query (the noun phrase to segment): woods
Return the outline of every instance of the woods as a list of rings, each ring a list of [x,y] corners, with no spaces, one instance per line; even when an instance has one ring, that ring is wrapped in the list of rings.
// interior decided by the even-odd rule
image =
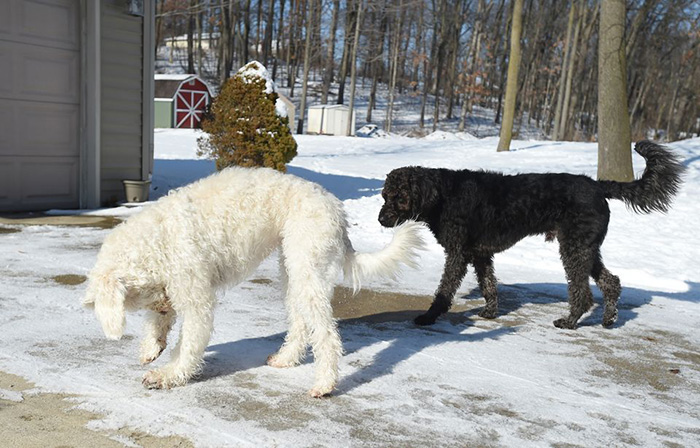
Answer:
[[[515,0],[161,0],[157,6],[157,45],[160,59],[167,58],[219,85],[236,69],[254,58],[267,66],[277,84],[287,89],[290,96],[307,103],[306,96],[312,94],[328,104],[352,104],[355,99],[354,85],[369,90],[364,117],[357,117],[390,130],[401,113],[396,104],[397,96],[412,98],[419,106],[418,126],[427,133],[449,122],[462,130],[477,106],[494,110],[497,124],[504,119]],[[552,139],[588,141],[597,139],[599,115],[599,54],[600,26],[605,14],[597,0],[522,0],[521,60],[514,85],[513,138],[524,123],[535,126]],[[700,131],[700,9],[694,0],[631,0],[623,2],[625,78],[631,140],[649,138],[672,141]],[[376,114],[378,101],[385,105],[386,113]],[[298,123],[305,119],[302,107]]]

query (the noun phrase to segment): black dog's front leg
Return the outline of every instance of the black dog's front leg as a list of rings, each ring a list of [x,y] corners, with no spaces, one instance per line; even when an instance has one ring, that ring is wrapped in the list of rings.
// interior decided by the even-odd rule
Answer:
[[[448,311],[452,303],[452,300],[466,273],[467,269],[468,260],[461,251],[456,250],[447,252],[444,270],[441,281],[432,304],[428,311],[414,319],[415,324],[420,325],[432,325],[440,315]]]
[[[493,255],[474,258],[474,265],[477,276],[478,283],[486,302],[484,309],[479,314],[480,317],[490,319],[497,317],[498,313],[498,304],[497,281],[494,273],[493,260]]]

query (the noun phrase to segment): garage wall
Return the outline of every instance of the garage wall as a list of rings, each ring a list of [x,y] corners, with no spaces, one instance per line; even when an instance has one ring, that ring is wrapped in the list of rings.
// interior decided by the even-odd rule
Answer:
[[[77,208],[80,149],[80,0],[1,0],[0,5],[0,135],[0,211],[12,211],[54,208]]]
[[[143,75],[142,61],[143,17],[129,15],[125,13],[125,2],[121,0],[102,0],[101,11],[102,16],[101,31],[101,177],[102,181],[101,200],[104,205],[124,200],[124,196],[122,180],[142,180],[142,128],[143,106],[142,97]]]

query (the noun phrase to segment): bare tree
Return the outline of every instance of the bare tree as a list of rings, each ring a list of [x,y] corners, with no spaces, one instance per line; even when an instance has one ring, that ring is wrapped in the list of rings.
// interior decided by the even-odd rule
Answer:
[[[555,112],[554,125],[554,130],[552,136],[552,140],[558,140],[560,136],[560,131],[562,112],[565,94],[566,76],[570,62],[570,56],[571,38],[576,10],[576,1],[572,0],[569,15],[565,41],[564,44],[564,52],[559,79],[559,84],[557,100]]]
[[[344,104],[344,94],[347,74],[348,74],[349,61],[353,50],[351,36],[354,34],[352,29],[358,29],[355,25],[357,21],[357,11],[355,5],[360,3],[363,0],[347,0],[347,4],[344,31],[344,39],[343,52],[340,67],[338,72],[339,84],[337,100],[337,104]]]
[[[332,9],[331,27],[329,31],[329,37],[327,47],[327,52],[323,76],[323,81],[321,103],[326,105],[328,102],[328,96],[330,89],[331,82],[333,81],[334,61],[336,38],[340,5],[340,0],[333,0]]]
[[[497,151],[509,151],[512,134],[516,102],[517,89],[518,85],[518,76],[521,57],[520,39],[522,30],[522,20],[523,0],[514,0],[510,50],[504,112]]]
[[[564,88],[564,100],[562,105],[561,120],[558,129],[557,139],[566,138],[566,123],[568,122],[569,114],[569,107],[571,100],[571,94],[574,71],[574,67],[576,66],[577,48],[580,30],[584,16],[584,4],[586,0],[580,0],[581,5],[577,10],[578,19],[577,18],[570,50],[570,55],[566,75],[566,82]],[[573,10],[575,2],[571,5]]]
[[[632,167],[630,122],[627,101],[625,42],[624,38],[626,17],[625,10],[625,0],[602,0],[600,13],[598,63],[598,174],[599,179],[628,182],[634,179]]]
[[[362,17],[364,6],[364,0],[359,0],[358,5],[358,9],[355,29],[353,47],[351,59],[351,87],[349,103],[349,112],[350,116],[347,123],[346,134],[348,136],[352,134],[352,130],[353,122],[352,118],[354,113],[354,106],[356,83],[356,74],[357,70],[356,66],[357,50],[359,41],[360,29],[362,25]]]
[[[513,22],[514,0],[365,0],[357,49],[353,39],[358,28],[359,0],[326,0],[309,9],[305,0],[156,0],[156,31],[158,44],[168,44],[170,62],[187,71],[196,71],[216,84],[226,80],[234,65],[243,65],[252,54],[272,66],[272,77],[285,76],[288,95],[292,98],[306,68],[308,79],[322,79],[321,101],[327,103],[336,85],[338,104],[348,99],[353,52],[356,56],[356,83],[370,83],[367,120],[371,120],[380,102],[387,101],[386,127],[395,129],[396,95],[420,108],[420,126],[425,128],[426,114],[431,114],[433,130],[459,106],[459,130],[466,128],[468,114],[477,106],[495,111],[495,123],[502,122]],[[598,136],[599,69],[600,0],[523,0],[521,40],[523,46],[515,99],[514,126],[536,126],[554,138],[592,140]],[[700,16],[696,0],[626,0],[626,103],[630,108],[630,133],[636,139],[655,133],[657,139],[683,138],[698,132],[700,77]],[[310,13],[318,17],[310,30],[311,39],[307,58],[304,35]],[[339,67],[334,66],[338,51],[343,51]],[[206,73],[211,61],[217,70]],[[187,36],[187,49],[183,44],[182,36]],[[209,46],[202,45],[208,34]]]
[[[316,3],[320,0],[309,0],[305,33],[304,66],[303,70],[302,89],[299,118],[298,121],[297,134],[303,134],[306,105],[310,65],[311,65],[311,45],[312,29],[314,29],[316,7]]]
[[[195,73],[194,64],[194,48],[195,16],[193,12],[197,4],[197,0],[189,0],[189,9],[187,13],[187,73]]]
[[[396,20],[394,26],[394,31],[392,39],[390,67],[389,102],[386,117],[386,131],[391,133],[393,121],[393,113],[397,75],[398,73],[398,64],[403,14],[403,0],[400,0],[399,7],[395,12]]]

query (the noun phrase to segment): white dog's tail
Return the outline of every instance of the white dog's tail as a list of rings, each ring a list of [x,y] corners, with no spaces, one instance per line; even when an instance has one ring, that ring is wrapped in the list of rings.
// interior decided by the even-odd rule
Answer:
[[[424,226],[416,221],[407,221],[396,227],[392,240],[384,249],[374,253],[361,253],[355,252],[348,238],[346,236],[346,251],[344,267],[345,277],[352,279],[354,293],[360,290],[362,281],[378,277],[396,279],[400,272],[401,263],[417,269],[417,250],[425,249],[425,244],[418,231]]]
[[[91,274],[89,284],[83,301],[83,305],[89,308],[94,308],[97,317],[101,324],[104,334],[111,339],[120,339],[123,334],[126,322],[125,313],[125,304],[126,288],[119,279],[111,273],[100,273],[98,274]]]

